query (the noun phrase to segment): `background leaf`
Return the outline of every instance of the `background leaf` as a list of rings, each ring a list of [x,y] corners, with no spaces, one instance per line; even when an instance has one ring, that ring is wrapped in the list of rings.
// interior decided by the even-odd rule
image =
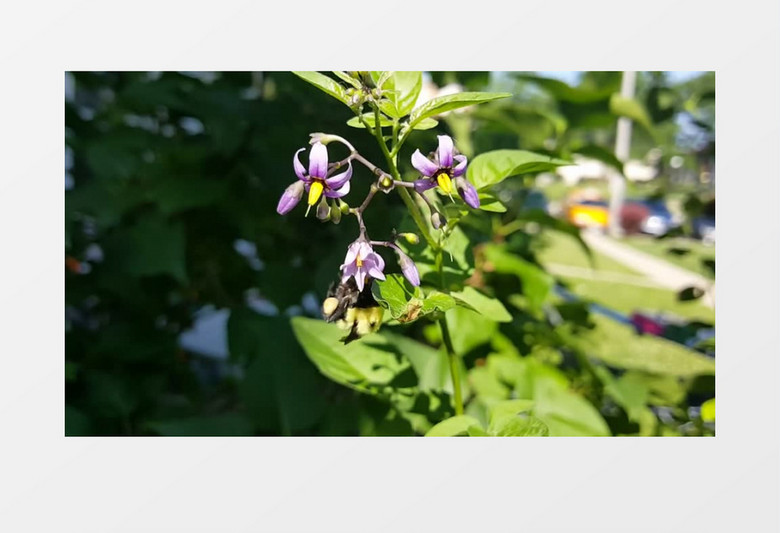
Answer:
[[[489,318],[498,322],[510,322],[512,317],[500,301],[485,295],[472,287],[467,286],[462,291],[456,292],[452,292],[451,295],[455,299],[457,303],[477,312]]]
[[[495,150],[480,154],[471,161],[468,167],[467,174],[468,180],[478,189],[483,189],[497,184],[510,177],[522,174],[548,171],[570,163],[566,161],[548,156],[523,150]]]
[[[479,421],[472,417],[467,415],[460,415],[452,417],[437,424],[428,431],[425,436],[432,437],[468,436],[469,429],[473,426],[479,427]]]

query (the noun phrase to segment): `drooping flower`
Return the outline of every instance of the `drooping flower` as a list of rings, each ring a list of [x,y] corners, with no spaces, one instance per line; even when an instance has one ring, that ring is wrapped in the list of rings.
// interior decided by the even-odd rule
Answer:
[[[478,208],[480,204],[476,189],[463,177],[467,164],[467,159],[464,155],[456,153],[452,138],[446,135],[440,135],[438,147],[432,159],[425,157],[418,148],[412,156],[412,165],[424,176],[414,182],[415,191],[421,193],[438,185],[444,193],[451,196],[454,187],[468,205],[473,208]]]
[[[304,147],[295,153],[293,161],[294,170],[299,181],[294,183],[287,188],[280,199],[277,208],[279,214],[285,214],[294,208],[303,196],[304,190],[308,192],[307,202],[309,209],[317,203],[323,195],[328,198],[341,198],[350,191],[350,179],[352,175],[352,169],[351,162],[348,162],[347,171],[328,177],[328,154],[326,146],[318,141],[312,145],[309,157],[309,166],[308,173],[299,158],[299,153],[305,150]]]
[[[412,259],[402,251],[399,247],[395,246],[394,248],[398,256],[400,266],[403,274],[410,283],[414,286],[420,286],[420,278],[418,269]]]
[[[385,263],[382,257],[374,251],[368,242],[359,238],[358,240],[349,245],[344,263],[340,268],[342,272],[342,283],[345,283],[350,277],[354,277],[359,291],[362,291],[367,277],[382,280],[386,279],[383,273]]]

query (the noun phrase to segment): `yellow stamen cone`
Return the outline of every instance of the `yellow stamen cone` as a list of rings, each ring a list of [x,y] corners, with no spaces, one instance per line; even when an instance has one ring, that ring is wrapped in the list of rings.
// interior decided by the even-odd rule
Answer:
[[[446,173],[442,173],[437,176],[437,182],[439,186],[446,195],[451,195],[452,191],[452,182],[450,176]]]
[[[310,207],[317,203],[321,195],[324,188],[322,182],[318,181],[313,181],[310,186],[308,197],[308,201],[307,201]]]

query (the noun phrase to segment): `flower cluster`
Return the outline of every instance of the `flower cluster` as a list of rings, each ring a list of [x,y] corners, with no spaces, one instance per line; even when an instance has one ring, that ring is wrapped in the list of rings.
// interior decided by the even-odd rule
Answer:
[[[452,199],[453,189],[457,191],[466,204],[475,209],[481,205],[476,188],[464,178],[468,159],[455,149],[452,138],[446,135],[438,135],[438,149],[427,158],[417,149],[411,157],[412,166],[421,173],[421,177],[412,183],[396,181],[360,156],[349,143],[337,136],[314,133],[310,152],[308,173],[298,157],[305,148],[298,150],[293,157],[294,171],[298,179],[285,190],[277,204],[277,213],[284,215],[291,211],[307,193],[307,212],[318,202],[317,217],[326,221],[338,206],[328,206],[327,199],[339,199],[349,193],[352,174],[352,160],[357,159],[380,177],[361,207],[348,210],[357,216],[360,226],[360,236],[348,248],[344,262],[340,267],[342,284],[353,278],[361,292],[369,279],[384,280],[385,260],[372,248],[372,244],[392,248],[398,256],[398,262],[403,274],[412,285],[420,286],[420,277],[417,268],[411,258],[402,251],[394,241],[369,241],[361,214],[377,189],[388,193],[394,186],[409,187],[429,202],[423,193],[437,186]],[[326,143],[334,140],[341,142],[350,148],[352,153],[346,161],[347,169],[339,174],[334,174],[342,167],[340,163],[329,164]],[[438,212],[434,212],[431,217],[437,229],[444,224]],[[403,234],[411,243],[413,234]],[[339,222],[341,210],[333,220]]]

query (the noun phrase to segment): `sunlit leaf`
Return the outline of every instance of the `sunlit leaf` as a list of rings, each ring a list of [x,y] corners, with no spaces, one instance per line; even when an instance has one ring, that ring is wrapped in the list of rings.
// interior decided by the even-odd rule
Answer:
[[[483,189],[494,185],[510,177],[522,174],[540,172],[553,170],[559,166],[570,165],[567,161],[523,150],[495,150],[480,154],[471,161],[467,171],[468,180],[478,189]]]
[[[392,385],[407,387],[415,386],[417,380],[408,360],[402,356],[398,348],[391,342],[380,334],[372,334],[345,345],[339,341],[345,333],[335,325],[319,320],[302,317],[294,317],[291,322],[295,335],[308,357],[324,375],[337,382],[360,391],[375,394],[381,391],[383,387]]]
[[[358,116],[352,118],[347,121],[347,125],[355,128],[362,129],[366,127]],[[363,120],[367,123],[370,128],[375,128],[376,121],[375,120],[375,115],[372,113],[366,113],[362,115]],[[393,123],[391,119],[383,115],[380,115],[380,123],[381,127],[389,127],[393,125]]]
[[[465,92],[464,92],[455,94],[443,96],[432,99],[413,110],[410,117],[410,123],[411,127],[415,127],[417,123],[426,118],[435,116],[444,112],[468,106],[487,102],[504,98],[511,97],[510,93]]]
[[[344,88],[334,80],[323,74],[313,71],[293,71],[292,73],[345,104],[348,105],[348,100]]]
[[[449,293],[456,300],[457,304],[464,306],[498,322],[510,322],[512,317],[500,301],[485,295],[472,287],[467,286],[462,291]]]
[[[374,297],[384,308],[388,309],[393,319],[403,323],[411,322],[430,314],[438,312],[445,312],[455,306],[456,302],[452,297],[446,294],[434,291],[424,296],[421,288],[412,286],[401,274],[390,274],[383,280],[375,280],[372,286],[372,293]]]
[[[480,429],[479,421],[472,417],[467,415],[461,415],[452,417],[437,424],[428,431],[425,436],[431,437],[469,436],[469,428],[474,426]]]

